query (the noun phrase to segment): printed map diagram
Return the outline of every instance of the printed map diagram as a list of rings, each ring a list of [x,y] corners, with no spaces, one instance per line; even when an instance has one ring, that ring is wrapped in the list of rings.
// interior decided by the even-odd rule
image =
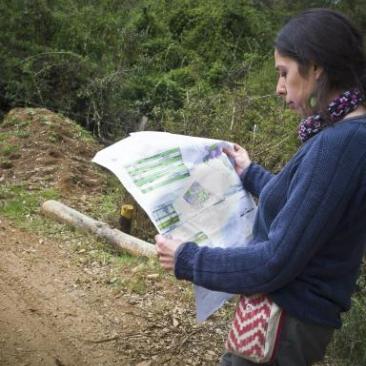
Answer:
[[[179,148],[173,148],[137,161],[132,164],[125,167],[126,170],[138,188],[139,187],[142,193],[146,193],[155,190],[160,189],[174,181],[183,179],[189,176],[189,172],[182,160],[182,156]]]

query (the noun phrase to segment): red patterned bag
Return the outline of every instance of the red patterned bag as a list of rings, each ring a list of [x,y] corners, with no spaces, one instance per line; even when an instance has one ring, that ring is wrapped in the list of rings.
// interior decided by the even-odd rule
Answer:
[[[225,346],[228,351],[250,361],[257,363],[263,363],[270,362],[274,357],[284,317],[284,311],[280,308],[269,298],[265,295],[260,294],[249,296],[241,296],[235,311],[234,318]]]

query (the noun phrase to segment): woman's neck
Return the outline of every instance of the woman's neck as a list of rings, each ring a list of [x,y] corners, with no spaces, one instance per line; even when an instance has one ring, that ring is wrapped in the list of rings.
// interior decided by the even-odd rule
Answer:
[[[366,114],[366,110],[365,106],[361,105],[359,105],[355,110],[350,113],[346,115],[344,119],[346,119],[360,116]]]

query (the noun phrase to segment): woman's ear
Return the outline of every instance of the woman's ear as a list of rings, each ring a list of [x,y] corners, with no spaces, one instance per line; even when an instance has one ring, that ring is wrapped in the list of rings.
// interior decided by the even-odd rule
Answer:
[[[313,70],[315,77],[316,80],[319,80],[324,70],[323,67],[319,66],[315,64],[313,66]]]

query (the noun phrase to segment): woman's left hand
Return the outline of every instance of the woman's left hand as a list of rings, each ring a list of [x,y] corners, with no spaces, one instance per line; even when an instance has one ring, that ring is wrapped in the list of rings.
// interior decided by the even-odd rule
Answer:
[[[172,239],[165,237],[162,235],[155,235],[155,246],[160,263],[162,267],[166,270],[174,272],[175,262],[175,254],[178,248],[184,241],[177,239]]]

